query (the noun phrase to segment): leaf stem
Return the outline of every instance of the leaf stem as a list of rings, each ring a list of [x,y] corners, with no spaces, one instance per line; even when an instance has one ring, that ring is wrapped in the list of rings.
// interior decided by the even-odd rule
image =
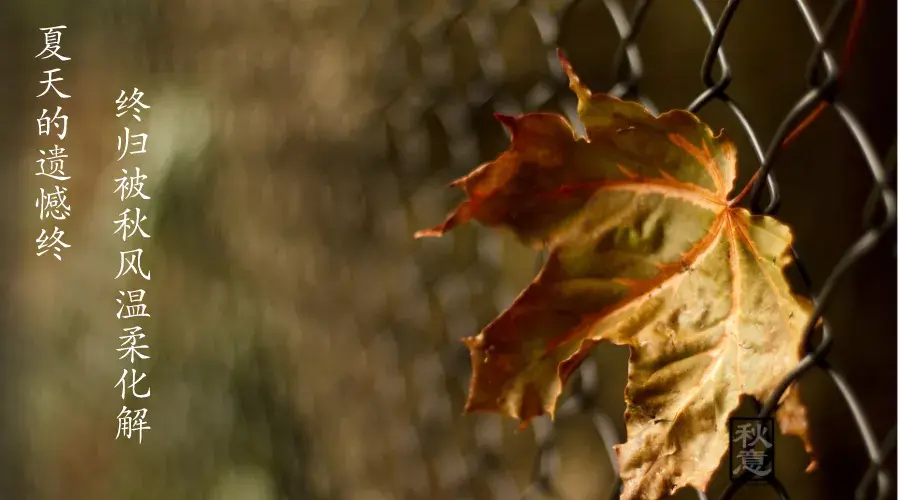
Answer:
[[[843,49],[841,63],[838,73],[838,85],[842,82],[845,74],[850,65],[865,7],[865,0],[855,0],[854,10],[848,36]],[[787,135],[780,145],[781,149],[793,142],[797,136],[817,119],[829,105],[829,101],[823,101]],[[739,194],[727,203],[729,207],[735,206],[750,192],[751,188],[758,180],[760,173],[758,169]]]

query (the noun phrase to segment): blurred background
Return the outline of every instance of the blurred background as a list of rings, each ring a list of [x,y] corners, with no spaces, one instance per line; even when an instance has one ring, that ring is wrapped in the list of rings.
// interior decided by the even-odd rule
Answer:
[[[414,241],[413,231],[436,224],[463,196],[445,184],[504,151],[508,139],[491,114],[555,109],[571,115],[574,102],[559,71],[554,48],[562,46],[587,85],[602,93],[621,79],[613,64],[620,36],[610,12],[630,12],[636,2],[589,0],[194,0],[122,1],[6,0],[0,8],[0,151],[2,306],[0,333],[0,499],[168,499],[254,500],[515,499],[529,486],[538,441],[553,444],[558,454],[550,480],[562,499],[607,499],[616,482],[607,447],[622,440],[627,350],[603,344],[586,363],[594,409],[558,418],[551,441],[546,418],[525,431],[498,415],[461,415],[471,367],[460,338],[475,334],[509,304],[536,273],[540,258],[510,237],[473,225],[436,240]],[[826,110],[774,163],[783,199],[779,217],[795,229],[796,246],[816,287],[865,228],[864,208],[873,180],[858,147],[833,110]],[[896,233],[892,233],[840,283],[827,312],[837,342],[829,358],[855,391],[879,441],[897,423]],[[766,147],[780,122],[806,89],[805,71],[814,43],[795,2],[785,0],[743,1],[723,42],[734,78],[729,89]],[[776,471],[793,499],[850,499],[869,462],[851,413],[831,381],[814,369],[799,382],[822,466],[811,474],[799,440],[778,437]],[[661,110],[686,107],[704,88],[698,74],[710,35],[690,0],[657,0],[648,7],[636,40],[644,65],[638,89]],[[841,97],[863,125],[885,164],[893,170],[897,130],[896,1],[869,0]],[[44,182],[33,175],[38,149],[48,147],[33,125],[49,101],[37,98],[45,70],[60,66],[68,124],[66,174],[71,217],[59,224],[66,232],[63,261],[34,255],[41,224],[33,202]],[[151,319],[142,322],[151,358],[134,364],[148,374],[151,398],[125,401],[132,409],[145,403],[150,427],[140,444],[115,437],[122,401],[116,383],[128,362],[119,359],[118,290],[143,286]],[[123,245],[113,223],[126,205],[113,190],[122,168],[138,165],[146,176],[144,265],[151,282],[115,280]],[[145,93],[141,129],[148,133],[147,155],[118,163],[116,97],[135,86]],[[715,129],[724,128],[739,146],[740,186],[760,164],[746,135],[724,105],[714,102],[698,114]],[[45,44],[39,28],[64,24],[60,53],[73,59],[59,64],[34,58]],[[812,14],[824,23],[834,1],[809,0]],[[839,53],[849,25],[848,14],[836,26],[831,47]],[[765,488],[744,488],[736,499],[778,498]],[[723,466],[709,489],[715,499],[729,481]],[[715,21],[726,2],[704,1]]]

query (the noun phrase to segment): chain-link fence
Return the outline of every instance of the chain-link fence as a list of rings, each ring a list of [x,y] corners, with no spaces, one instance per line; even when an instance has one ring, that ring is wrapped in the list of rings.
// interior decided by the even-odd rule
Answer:
[[[724,43],[733,20],[740,15],[742,1],[712,2],[719,12],[717,20],[703,0],[692,0],[693,7],[679,6],[701,21],[710,38],[703,59],[697,61],[703,90],[683,108],[698,114],[715,102],[722,103],[738,124],[757,162],[749,204],[755,213],[776,214],[783,199],[775,174],[775,160],[787,146],[828,107],[834,112],[862,152],[873,185],[865,209],[866,228],[821,282],[813,282],[797,249],[792,249],[806,292],[814,296],[815,310],[806,330],[806,355],[794,371],[781,382],[777,391],[757,408],[759,418],[772,415],[787,387],[812,370],[821,370],[839,391],[850,412],[868,458],[868,469],[858,480],[856,498],[886,498],[892,490],[891,477],[884,465],[896,446],[896,425],[885,436],[877,436],[849,383],[827,359],[833,344],[853,341],[832,330],[824,314],[844,276],[880,242],[895,223],[896,203],[893,185],[893,161],[887,167],[857,117],[841,99],[842,70],[849,65],[865,6],[863,1],[836,1],[822,24],[805,0],[790,1],[802,18],[814,46],[804,67],[792,68],[806,78],[807,89],[784,116],[771,138],[762,139],[739,103],[728,93],[734,79]],[[551,69],[549,77],[510,88],[494,25],[488,17],[474,15],[461,5],[455,12],[413,24],[408,32],[421,52],[421,72],[416,91],[425,115],[435,119],[446,135],[447,164],[454,174],[471,170],[479,161],[470,115],[492,111],[508,114],[558,108],[579,128],[574,104],[555,58],[555,48],[566,43],[561,29],[585,2],[568,1],[552,10],[524,0],[516,6],[531,18],[540,35],[540,46],[523,44],[519,50],[543,51]],[[600,4],[613,21],[618,37],[613,64],[616,82],[606,93],[642,103],[655,114],[659,109],[643,89],[645,71],[638,40],[644,29],[644,17],[661,1],[639,0],[629,9],[619,0],[603,0]],[[617,465],[611,445],[623,441],[607,411],[597,404],[598,366],[587,362],[571,383],[573,387],[559,415],[588,414],[607,448],[612,477]],[[549,422],[537,421],[534,426],[538,450],[526,498],[561,495],[553,480],[558,461],[555,452],[556,430]],[[471,473],[485,475],[496,498],[516,498],[515,485],[505,481],[497,461],[498,444],[488,437],[478,441],[480,456]],[[478,67],[460,89],[453,89],[452,30],[462,22],[469,29]],[[406,128],[389,119],[389,137],[396,138],[394,162],[401,166],[427,160],[402,152],[403,137],[418,120],[407,118]],[[831,49],[839,26],[849,27],[840,57]],[[719,498],[731,498],[746,485],[747,476],[725,487]],[[767,484],[783,499],[792,496],[776,477]],[[467,373],[468,363],[463,359],[449,366],[449,371]],[[611,491],[611,498],[618,498],[621,483]],[[696,497],[708,498],[699,490]],[[588,70],[575,64],[578,72]]]
[[[821,469],[806,475],[807,457],[798,440],[777,436],[776,484],[760,487],[732,485],[723,466],[710,483],[710,497],[810,499],[883,498],[894,489],[889,471],[896,465],[896,250],[893,244],[895,153],[882,160],[896,137],[896,2],[809,0],[168,0],[153,2],[25,0],[0,4],[0,36],[4,37],[0,143],[8,168],[0,169],[5,273],[0,350],[0,497],[19,499],[249,500],[594,499],[618,496],[614,444],[623,442],[627,349],[599,344],[563,393],[555,422],[537,418],[526,432],[501,415],[462,414],[472,366],[460,338],[474,335],[526,287],[543,260],[505,235],[470,225],[438,239],[413,240],[413,232],[440,221],[459,198],[446,184],[507,149],[508,139],[492,114],[558,110],[577,126],[574,99],[555,56],[560,46],[587,87],[645,103],[653,112],[686,107],[716,130],[724,128],[737,147],[741,187],[760,171],[752,199],[755,211],[775,214],[793,229],[798,259],[790,277],[799,293],[815,295],[821,327],[808,329],[807,357],[785,384],[799,383]],[[140,445],[116,439],[115,418],[122,406],[113,387],[121,372],[114,314],[118,287],[109,273],[120,244],[112,235],[114,177],[118,176],[114,98],[134,86],[144,91],[152,152],[140,166],[147,174],[151,280],[146,287],[151,312],[149,431]],[[57,266],[35,259],[25,246],[35,235],[33,161],[42,144],[33,135],[39,75],[40,26],[64,25],[71,108],[67,151],[72,163],[72,252]],[[741,405],[738,415],[770,414],[777,399]],[[687,489],[675,498],[704,498]]]

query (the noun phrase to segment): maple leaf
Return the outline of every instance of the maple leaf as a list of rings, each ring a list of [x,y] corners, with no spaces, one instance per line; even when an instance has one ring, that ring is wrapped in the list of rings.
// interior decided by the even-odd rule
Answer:
[[[578,114],[588,137],[578,139],[568,121],[558,114],[534,113],[513,117],[496,115],[512,134],[511,147],[499,157],[453,183],[469,196],[441,225],[416,233],[416,237],[437,236],[471,219],[488,226],[510,229],[523,243],[550,250],[544,268],[512,305],[476,336],[465,339],[474,369],[465,411],[495,411],[523,421],[554,411],[566,380],[600,340],[630,347],[628,382],[625,390],[627,442],[615,446],[623,485],[621,499],[656,499],[689,485],[704,491],[728,447],[728,419],[745,394],[764,402],[800,360],[803,331],[812,309],[810,302],[792,293],[783,271],[790,262],[791,229],[771,217],[753,215],[728,198],[736,178],[736,148],[723,132],[716,135],[688,111],[674,110],[655,117],[641,105],[589,92],[560,52],[560,59],[578,99]],[[776,418],[783,433],[799,436],[810,453],[806,412],[794,386],[783,397]]]

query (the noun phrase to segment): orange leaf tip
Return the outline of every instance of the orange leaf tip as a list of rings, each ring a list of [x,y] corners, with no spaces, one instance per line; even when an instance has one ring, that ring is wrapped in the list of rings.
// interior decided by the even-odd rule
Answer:
[[[572,66],[561,48],[557,48],[557,57],[563,66],[563,67],[568,66]]]
[[[504,126],[512,132],[516,125],[517,120],[514,116],[506,115],[499,113],[494,113],[494,118],[501,122]]]
[[[414,233],[414,238],[417,239],[432,237],[438,237],[442,236],[442,231],[432,228],[420,230]]]

